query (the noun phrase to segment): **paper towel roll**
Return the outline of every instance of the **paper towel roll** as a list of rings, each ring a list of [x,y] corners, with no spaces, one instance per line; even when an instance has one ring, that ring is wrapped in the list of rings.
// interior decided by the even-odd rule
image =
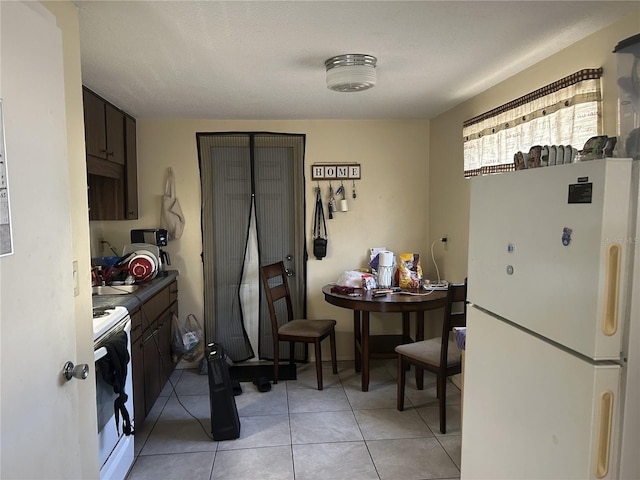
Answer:
[[[379,260],[378,265],[381,266],[392,266],[393,264],[393,252],[387,251],[383,251],[379,253]]]

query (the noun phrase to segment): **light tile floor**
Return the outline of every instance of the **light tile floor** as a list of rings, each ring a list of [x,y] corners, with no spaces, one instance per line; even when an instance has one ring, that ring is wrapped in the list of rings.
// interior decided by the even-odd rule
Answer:
[[[241,424],[240,439],[216,442],[211,439],[208,378],[194,370],[176,370],[135,438],[136,458],[127,480],[163,479],[202,480],[411,480],[459,478],[461,437],[460,432],[460,390],[449,381],[447,389],[447,434],[441,435],[439,428],[438,405],[435,393],[435,377],[425,372],[425,390],[417,391],[412,371],[407,376],[405,411],[396,410],[396,360],[374,360],[372,364],[369,392],[360,391],[360,375],[354,372],[353,362],[339,362],[338,375],[334,375],[328,362],[323,369],[324,391],[316,390],[315,366],[311,364],[298,365],[297,380],[280,382],[263,394],[250,382],[242,383],[243,393],[235,397]]]

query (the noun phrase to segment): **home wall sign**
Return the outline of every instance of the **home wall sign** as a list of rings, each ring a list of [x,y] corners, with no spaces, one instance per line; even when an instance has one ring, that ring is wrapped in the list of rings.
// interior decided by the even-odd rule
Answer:
[[[354,180],[361,178],[361,168],[360,164],[352,163],[318,163],[312,165],[312,180],[343,180],[347,179]]]

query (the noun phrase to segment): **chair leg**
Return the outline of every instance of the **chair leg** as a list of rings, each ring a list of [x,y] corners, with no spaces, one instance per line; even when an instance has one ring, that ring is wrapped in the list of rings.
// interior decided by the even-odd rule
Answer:
[[[439,394],[440,392],[439,401],[439,408],[440,426],[440,430],[442,434],[446,434],[446,385],[447,379],[446,375],[439,375],[437,379]]]
[[[279,342],[276,337],[274,341],[274,349],[273,347],[274,353],[274,374],[273,383],[276,384],[278,383],[279,373]]]
[[[404,397],[406,377],[405,362],[403,356],[399,354],[397,363],[398,365],[397,393],[397,410],[402,411],[404,410]]]
[[[331,351],[332,365],[333,373],[336,374],[338,373],[337,368],[336,341],[335,334],[335,330],[333,330],[330,334],[330,345]]]
[[[294,365],[295,363],[295,342],[291,341],[290,343],[289,341],[289,363],[290,365]]]
[[[316,369],[317,379],[318,390],[323,390],[322,368],[321,347],[321,340],[316,338],[315,343]]]
[[[424,388],[424,381],[423,368],[416,366],[416,385],[418,390],[423,390]]]

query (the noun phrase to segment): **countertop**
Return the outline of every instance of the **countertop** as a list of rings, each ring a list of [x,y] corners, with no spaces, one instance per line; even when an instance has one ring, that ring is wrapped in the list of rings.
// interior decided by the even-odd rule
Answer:
[[[130,294],[112,295],[92,295],[93,308],[107,308],[117,306],[123,306],[131,311],[146,301],[163,288],[171,284],[178,276],[179,272],[176,270],[168,270],[161,273],[154,279],[149,282],[139,284],[139,288],[134,292]]]

